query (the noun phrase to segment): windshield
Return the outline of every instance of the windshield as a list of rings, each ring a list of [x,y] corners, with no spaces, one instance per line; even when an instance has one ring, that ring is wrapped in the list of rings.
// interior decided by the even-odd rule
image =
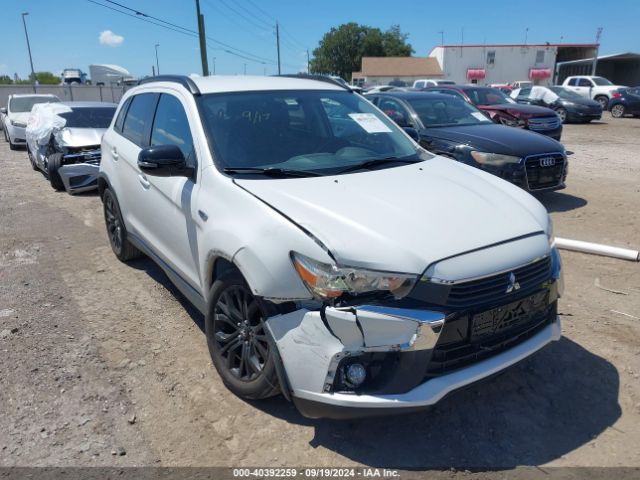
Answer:
[[[561,87],[548,87],[549,89],[550,90],[561,98],[571,100],[580,99],[585,98],[575,92]]]
[[[508,103],[518,103],[501,91],[495,88],[477,88],[475,89],[465,89],[466,94],[474,105],[483,106],[496,105]]]
[[[60,113],[57,115],[67,120],[65,126],[71,128],[108,128],[115,113],[116,107],[88,107],[86,108],[75,108],[72,112]]]
[[[484,114],[472,105],[462,99],[452,96],[445,98],[437,97],[433,99],[430,95],[426,95],[422,98],[412,98],[408,100],[423,124],[426,128],[465,125],[492,124],[493,122]]]
[[[15,97],[10,100],[10,105],[9,110],[14,113],[30,112],[32,108],[35,104],[46,103],[55,103],[59,102],[59,98],[51,96],[53,97]]]
[[[592,77],[593,82],[597,85],[600,86],[605,86],[614,85],[608,79],[601,77]]]
[[[359,95],[344,91],[303,91],[288,91],[247,92],[203,95],[199,100],[199,105],[209,139],[215,154],[216,164],[220,169],[283,169],[328,174],[337,173],[347,167],[377,159],[384,160],[385,166],[393,166],[388,159],[425,160],[432,156],[419,148],[388,118],[379,112],[365,99]]]

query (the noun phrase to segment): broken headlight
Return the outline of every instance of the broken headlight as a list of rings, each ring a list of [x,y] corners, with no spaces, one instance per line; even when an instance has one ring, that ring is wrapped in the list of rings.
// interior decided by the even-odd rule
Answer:
[[[417,275],[401,273],[385,272],[322,263],[292,251],[291,256],[295,268],[303,282],[313,295],[323,299],[338,298],[345,294],[356,295],[375,292],[389,292],[396,298],[402,298],[411,291],[417,279]]]

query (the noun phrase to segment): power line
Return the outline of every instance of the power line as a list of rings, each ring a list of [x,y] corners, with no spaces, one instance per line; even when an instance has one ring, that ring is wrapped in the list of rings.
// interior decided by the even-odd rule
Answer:
[[[98,2],[94,0],[86,0],[91,3],[131,17],[185,35],[198,38],[198,34],[196,31],[177,25],[171,23],[128,7],[119,4],[110,0],[104,0],[127,10],[135,12],[135,14],[128,13],[110,6]],[[258,63],[263,63],[276,64],[273,60],[263,57],[258,56],[218,40],[207,35],[207,40],[227,48],[224,52]],[[153,19],[163,23],[157,23],[148,19]]]
[[[259,11],[267,17],[271,19],[275,22],[276,20],[277,19],[264,10],[258,5],[251,0],[247,0],[249,4],[250,3],[252,5]]]
[[[256,27],[264,30],[266,26],[256,23],[254,20],[240,12],[231,6],[224,0],[219,0],[221,4],[225,6],[226,8],[230,10],[243,19],[252,25]],[[267,24],[268,29],[269,28],[273,28],[273,25],[269,24]]]

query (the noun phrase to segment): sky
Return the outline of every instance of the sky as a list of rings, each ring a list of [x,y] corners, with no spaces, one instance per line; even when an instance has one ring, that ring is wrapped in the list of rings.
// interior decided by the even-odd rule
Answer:
[[[600,15],[602,0],[540,0],[525,2],[509,0],[458,0],[451,2],[424,0],[415,2],[393,3],[383,0],[200,0],[208,41],[209,69],[218,74],[277,74],[275,22],[280,24],[282,74],[306,70],[307,48],[312,53],[325,33],[343,23],[356,22],[385,30],[398,23],[415,50],[414,56],[426,56],[444,38],[444,44],[524,43],[526,38],[528,43],[593,43],[599,26],[603,28],[600,53],[640,52],[640,36],[627,27],[640,19],[640,0],[618,0]],[[21,13],[28,12],[26,20],[35,70],[59,73],[65,68],[79,68],[88,73],[89,64],[105,63],[123,66],[135,77],[150,75],[156,62],[154,45],[158,44],[159,72],[180,74],[201,73],[198,39],[183,29],[197,31],[195,0],[120,0],[116,2],[133,10],[127,10],[105,0],[0,0],[0,20],[4,38],[0,46],[0,75],[27,77],[31,73]],[[159,21],[137,15],[134,10],[174,24],[172,31],[150,23]],[[620,29],[620,12],[626,20]],[[128,12],[126,16],[112,9]]]

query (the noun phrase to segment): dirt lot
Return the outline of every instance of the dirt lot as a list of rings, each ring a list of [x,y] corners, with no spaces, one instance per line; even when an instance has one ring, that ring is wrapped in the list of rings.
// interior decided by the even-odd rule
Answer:
[[[206,346],[201,315],[186,304],[159,269],[148,259],[127,266],[117,261],[108,247],[99,198],[93,194],[74,197],[53,191],[43,176],[31,170],[25,151],[11,152],[3,141],[0,145],[0,458],[0,466],[28,465],[103,466],[148,465],[246,466],[357,465],[422,468],[507,467],[522,465],[571,466],[640,466],[640,320],[611,310],[640,317],[640,264],[568,252],[564,253],[566,294],[560,305],[565,337],[499,377],[454,394],[429,411],[414,415],[349,422],[305,420],[282,397],[259,403],[244,402],[227,392],[211,365]],[[553,214],[558,236],[640,248],[640,119],[614,120],[607,116],[602,123],[566,126],[563,142],[573,152],[567,190],[539,197]],[[594,286],[595,279],[606,288],[625,292],[619,295]]]

